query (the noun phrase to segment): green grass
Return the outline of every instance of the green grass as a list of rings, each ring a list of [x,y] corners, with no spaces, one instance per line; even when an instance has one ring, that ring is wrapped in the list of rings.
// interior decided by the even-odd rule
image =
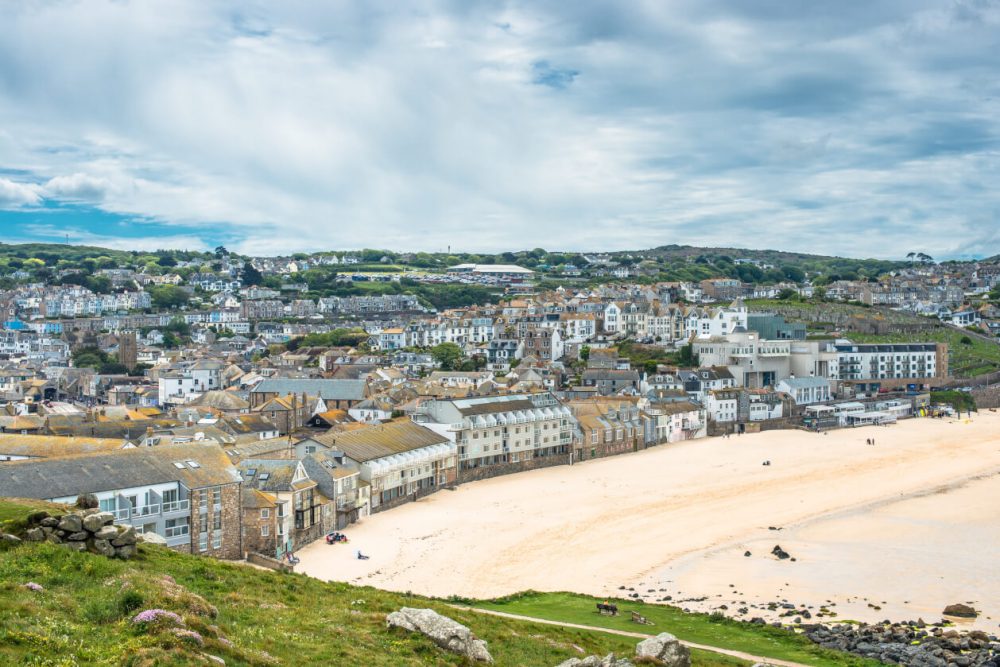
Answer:
[[[635,639],[608,634],[516,621],[455,609],[443,601],[318,580],[303,575],[278,573],[142,545],[136,558],[126,562],[71,551],[55,544],[24,544],[0,553],[0,664],[49,665],[210,665],[203,653],[222,657],[228,665],[364,665],[374,667],[468,664],[461,658],[438,648],[420,635],[385,628],[385,614],[404,606],[430,607],[470,627],[477,636],[486,640],[498,666],[550,666],[587,654],[634,655]],[[162,628],[140,628],[130,621],[138,611],[157,607],[180,614],[187,627],[201,634],[205,646],[196,646]],[[8,531],[39,505],[0,501],[0,514]],[[692,655],[695,667],[736,667],[748,663],[699,650]],[[43,592],[33,592],[23,585],[30,581],[45,587]]]
[[[529,592],[492,601],[473,603],[476,607],[545,619],[638,632],[656,633],[666,631],[683,640],[821,667],[843,665],[859,667],[879,665],[879,663],[843,653],[823,649],[804,637],[782,629],[739,622],[712,615],[685,612],[675,607],[630,600],[614,600],[621,612],[618,617],[597,614],[595,605],[600,599],[569,593],[545,593]],[[654,626],[642,626],[632,623],[630,613],[633,609],[653,622]]]

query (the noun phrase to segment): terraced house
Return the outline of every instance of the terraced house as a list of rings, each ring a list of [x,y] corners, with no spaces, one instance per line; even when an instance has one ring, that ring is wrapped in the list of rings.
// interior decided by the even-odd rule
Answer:
[[[98,454],[13,461],[0,467],[0,489],[8,496],[42,499],[71,505],[82,494],[95,494],[102,510],[114,513],[115,523],[134,526],[139,533],[154,532],[164,537],[169,547],[181,551],[227,559],[243,558],[240,508],[241,476],[217,444],[194,443],[125,449]]]
[[[430,401],[421,406],[419,419],[425,419],[427,426],[447,435],[457,445],[460,471],[501,464],[526,464],[537,458],[570,453],[575,422],[570,411],[550,392],[530,393]]]

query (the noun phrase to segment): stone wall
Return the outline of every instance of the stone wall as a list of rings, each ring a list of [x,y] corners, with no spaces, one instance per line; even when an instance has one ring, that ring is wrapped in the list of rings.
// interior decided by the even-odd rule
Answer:
[[[571,454],[567,453],[534,458],[530,460],[516,463],[501,463],[458,471],[458,482],[463,483],[485,479],[524,471],[561,465],[569,465]]]
[[[109,512],[102,512],[96,509],[87,509],[58,516],[52,516],[46,511],[34,512],[27,517],[28,528],[24,531],[23,540],[31,542],[49,542],[63,545],[70,549],[125,559],[135,555],[138,536],[134,527],[114,525],[114,515]],[[5,536],[4,540],[10,542],[18,541],[17,536]]]
[[[285,572],[293,572],[293,566],[273,558],[249,551],[246,555],[246,559],[248,563],[273,570]]]
[[[993,409],[1000,408],[1000,384],[991,386],[975,388],[972,390],[971,394],[976,403],[977,409]]]

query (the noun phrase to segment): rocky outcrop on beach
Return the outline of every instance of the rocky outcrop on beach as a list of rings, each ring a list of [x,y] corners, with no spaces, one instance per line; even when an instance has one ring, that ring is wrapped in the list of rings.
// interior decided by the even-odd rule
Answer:
[[[978,616],[978,612],[972,607],[966,604],[957,603],[959,604],[952,604],[945,607],[942,613],[945,615],[950,616],[964,618],[975,618]]]
[[[996,637],[980,631],[962,632],[941,625],[928,626],[922,621],[903,623],[889,623],[866,625],[803,626],[806,636],[816,643],[826,648],[849,652],[886,663],[905,665],[909,667],[1000,667],[1000,643]]]
[[[431,639],[435,644],[444,649],[464,656],[474,661],[492,663],[493,659],[488,651],[486,642],[475,637],[469,628],[430,609],[404,608],[389,614],[386,619],[388,627],[398,627],[409,631],[421,633]]]

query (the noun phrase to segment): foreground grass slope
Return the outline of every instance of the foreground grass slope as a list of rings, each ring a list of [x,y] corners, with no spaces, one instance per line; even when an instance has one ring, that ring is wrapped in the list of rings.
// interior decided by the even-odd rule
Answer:
[[[465,624],[486,641],[498,665],[551,666],[578,655],[608,653],[633,654],[636,639],[507,620],[455,609],[444,602],[343,584],[322,582],[302,575],[289,575],[177,553],[160,547],[143,546],[136,558],[126,563],[45,544],[26,544],[0,552],[0,664],[51,665],[213,665],[208,655],[219,656],[229,665],[341,665],[345,666],[464,665],[463,658],[444,652],[421,636],[385,628],[385,614],[404,606],[431,607]],[[183,619],[185,632],[159,624],[136,624],[131,621],[141,610],[160,609],[176,613]],[[34,507],[0,500],[0,521],[4,530],[13,530]],[[694,662],[702,667],[740,666],[744,662],[699,651]],[[30,582],[42,586],[40,592],[24,586]]]
[[[533,591],[495,600],[471,603],[474,607],[550,620],[604,627],[619,630],[647,632],[653,634],[666,631],[686,641],[822,667],[844,665],[860,667],[873,666],[879,663],[843,653],[828,650],[818,646],[803,636],[765,625],[755,625],[729,620],[721,616],[686,612],[676,607],[625,599],[612,599],[622,612],[616,617],[595,614],[595,606],[599,599],[572,593],[538,593]],[[652,626],[638,626],[631,621],[630,611],[635,611],[653,622]]]
[[[584,654],[634,654],[635,639],[595,631],[577,630],[500,618],[458,609],[443,601],[312,579],[177,553],[160,547],[142,546],[136,559],[124,562],[72,551],[50,544],[26,544],[0,551],[0,664],[51,665],[213,665],[210,655],[223,658],[227,665],[340,665],[347,666],[464,665],[463,658],[444,652],[421,636],[385,628],[385,614],[404,606],[430,607],[461,622],[486,641],[498,665],[551,666]],[[786,632],[728,623],[720,624],[667,607],[645,605],[642,612],[657,622],[654,628],[642,628],[622,619],[606,619],[590,612],[594,601],[583,596],[526,594],[516,603],[484,605],[506,611],[611,628],[655,633],[666,630],[698,642],[818,665],[863,665],[850,656],[804,650],[803,640]],[[0,500],[0,529],[16,532],[29,512],[45,504]],[[699,667],[737,667],[749,663],[704,651],[693,651],[693,664]],[[161,609],[180,615],[183,629],[172,623],[135,623],[132,619],[142,610]],[[27,588],[29,582],[40,585],[42,590]]]

